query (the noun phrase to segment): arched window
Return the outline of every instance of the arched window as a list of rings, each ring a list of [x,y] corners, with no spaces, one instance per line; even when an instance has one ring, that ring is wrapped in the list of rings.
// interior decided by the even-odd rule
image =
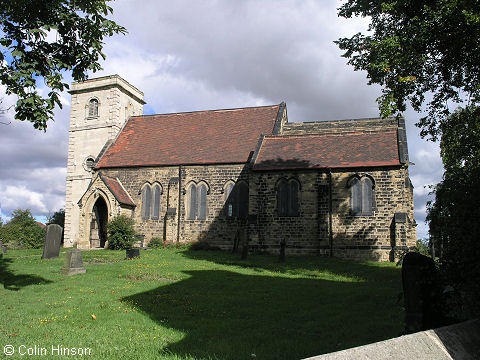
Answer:
[[[225,208],[227,217],[233,217],[234,215],[234,199],[233,201],[234,196],[233,196],[232,192],[234,188],[234,182],[230,182],[226,184],[224,192],[225,200]]]
[[[227,217],[231,217],[246,218],[248,214],[249,189],[247,184],[243,181],[240,181],[236,184],[229,182],[225,187],[225,205],[226,213]]]
[[[151,189],[149,184],[145,185],[142,191],[142,220],[146,220],[150,218],[151,208]]]
[[[162,192],[161,188],[158,184],[154,186],[153,191],[153,198],[152,196],[153,204],[153,208],[152,219],[157,221],[160,217],[160,196]]]
[[[373,191],[373,184],[371,178],[364,176],[360,179],[356,177],[350,181],[351,201],[351,211],[353,215],[371,215],[373,211],[373,200],[374,196]]]
[[[204,183],[201,183],[197,185],[193,183],[188,187],[186,200],[187,202],[187,220],[205,220],[208,212],[207,201],[208,186]]]
[[[89,117],[98,117],[98,100],[96,99],[92,99],[89,101],[88,116]]]
[[[192,183],[188,189],[187,196],[188,207],[187,214],[187,220],[194,220],[196,219],[197,207],[197,192],[196,185]]]
[[[288,181],[282,178],[277,184],[277,210],[279,216],[298,216],[299,210],[298,198],[299,184],[297,180],[291,179]]]
[[[197,218],[199,220],[205,220],[207,216],[207,186],[204,184],[200,184],[198,190],[198,202],[199,206]]]
[[[359,179],[355,178],[352,180],[351,187],[351,209],[353,214],[361,214],[362,210],[362,195],[361,182]]]
[[[365,214],[371,214],[373,206],[372,207],[373,197],[373,188],[371,180],[367,177],[366,177],[362,179],[362,213]]]

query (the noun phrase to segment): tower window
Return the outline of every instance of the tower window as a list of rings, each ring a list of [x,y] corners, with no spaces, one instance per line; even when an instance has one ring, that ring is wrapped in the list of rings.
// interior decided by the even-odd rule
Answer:
[[[85,165],[88,170],[89,168],[89,170],[93,168],[95,163],[95,159],[91,158],[93,157],[88,157],[85,161]]]
[[[89,101],[88,116],[90,118],[98,117],[98,100],[96,99],[92,99]]]

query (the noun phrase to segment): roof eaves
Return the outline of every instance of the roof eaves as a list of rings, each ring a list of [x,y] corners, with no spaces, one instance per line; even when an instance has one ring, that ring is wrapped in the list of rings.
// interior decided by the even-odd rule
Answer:
[[[136,207],[136,206],[132,200],[132,203],[130,204],[126,203],[119,198],[117,193],[112,189],[108,181],[106,181],[107,176],[100,174],[99,173],[100,178],[106,186],[111,193],[112,193],[115,198],[120,204],[127,205],[132,207]],[[130,195],[126,191],[127,196],[131,199]],[[124,189],[122,184],[120,182],[120,186]],[[117,181],[117,179],[112,179],[115,181]]]
[[[136,206],[135,203],[126,189],[118,178],[117,176],[116,180],[119,184],[131,202],[131,205],[132,203],[134,207]]]

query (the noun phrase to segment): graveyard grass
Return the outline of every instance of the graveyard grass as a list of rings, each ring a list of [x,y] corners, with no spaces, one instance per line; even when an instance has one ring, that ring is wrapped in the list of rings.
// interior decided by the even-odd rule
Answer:
[[[220,252],[195,251],[175,248],[163,248],[149,251],[141,251],[141,258],[125,261],[125,251],[103,250],[82,252],[86,273],[69,277],[60,273],[65,253],[63,248],[58,259],[41,260],[42,250],[11,250],[0,258],[0,353],[5,345],[47,348],[47,358],[59,358],[50,354],[52,345],[67,348],[91,348],[91,355],[83,358],[105,359],[298,359],[382,340],[400,335],[403,328],[403,305],[399,297],[401,290],[401,269],[390,263],[359,262],[317,257],[287,257],[287,263],[279,263],[276,256],[251,256],[245,261],[239,260],[239,255]],[[15,353],[11,358],[28,358]]]

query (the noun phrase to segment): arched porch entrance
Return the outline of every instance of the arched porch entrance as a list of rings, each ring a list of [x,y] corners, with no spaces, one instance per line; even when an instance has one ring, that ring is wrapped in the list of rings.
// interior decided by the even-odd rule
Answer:
[[[104,248],[107,237],[108,212],[108,208],[106,203],[102,196],[99,196],[94,205],[92,209],[91,219],[90,226],[90,248]]]

